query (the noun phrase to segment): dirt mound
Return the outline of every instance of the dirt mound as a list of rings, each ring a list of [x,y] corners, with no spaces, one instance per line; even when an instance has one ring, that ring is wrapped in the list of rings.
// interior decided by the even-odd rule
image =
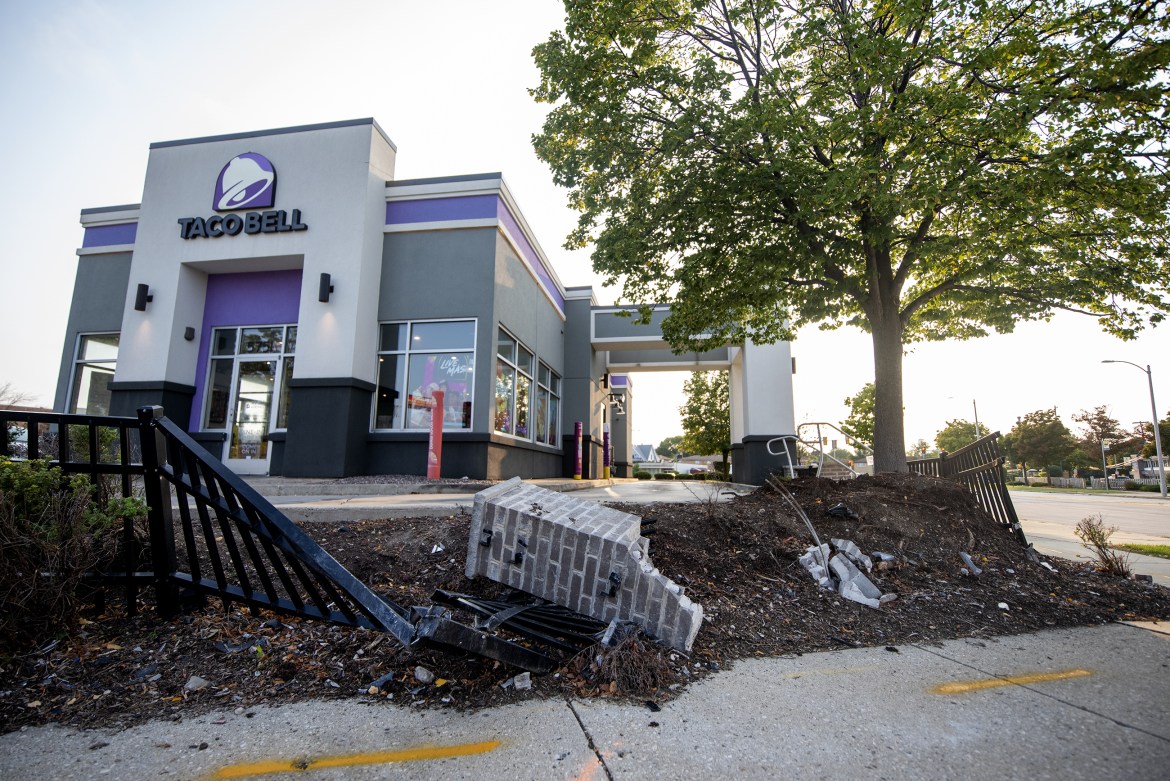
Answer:
[[[620,507],[654,520],[650,551],[656,566],[704,606],[706,617],[689,658],[633,635],[612,649],[589,648],[551,674],[532,677],[533,689],[521,692],[510,683],[518,671],[478,657],[427,652],[411,656],[388,636],[215,605],[171,621],[158,621],[146,593],[136,618],[118,612],[114,593],[107,614],[92,616],[80,633],[30,655],[0,661],[0,731],[47,721],[82,726],[123,726],[153,718],[178,719],[215,708],[243,708],[309,699],[345,697],[425,707],[480,707],[532,696],[605,696],[660,701],[675,695],[687,682],[742,658],[793,654],[858,645],[889,646],[962,637],[983,638],[1057,626],[1085,625],[1132,618],[1170,618],[1170,591],[1102,575],[1088,565],[1051,558],[1055,572],[1027,560],[1022,544],[985,514],[959,484],[913,475],[884,475],[845,482],[802,478],[787,485],[823,539],[851,538],[866,554],[878,550],[895,555],[894,564],[869,576],[883,592],[898,598],[875,610],[818,587],[796,559],[813,543],[806,527],[772,488],[717,504],[715,489],[704,485],[711,502]],[[468,516],[309,524],[305,528],[348,569],[380,593],[403,605],[428,604],[435,587],[495,598],[503,587],[463,576]],[[959,555],[967,551],[984,573],[970,576]],[[415,675],[417,665],[432,671],[437,680],[422,684]],[[843,502],[856,517],[837,517],[828,510]],[[193,675],[208,685],[191,689]]]

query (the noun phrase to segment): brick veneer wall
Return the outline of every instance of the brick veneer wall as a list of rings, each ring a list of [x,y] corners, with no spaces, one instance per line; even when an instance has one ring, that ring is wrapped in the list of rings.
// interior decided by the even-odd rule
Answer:
[[[476,493],[468,549],[466,576],[481,575],[603,621],[615,619],[637,623],[645,632],[671,648],[689,651],[703,619],[702,607],[685,596],[681,587],[659,572],[649,558],[649,541],[640,535],[641,518],[566,494],[544,489],[515,478]]]

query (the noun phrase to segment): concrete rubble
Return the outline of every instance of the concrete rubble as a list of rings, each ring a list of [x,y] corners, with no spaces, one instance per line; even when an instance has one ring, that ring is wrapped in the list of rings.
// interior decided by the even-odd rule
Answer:
[[[859,566],[865,567],[867,571],[872,571],[873,563],[871,557],[862,553],[856,544],[849,540],[832,539],[830,544],[809,547],[805,554],[798,560],[822,588],[836,590],[842,597],[876,609],[883,603],[896,598],[894,594],[883,595],[880,589],[860,570]],[[884,563],[888,554],[874,553]],[[826,571],[825,562],[829,565]]]
[[[641,535],[641,518],[599,504],[536,486],[514,478],[475,494],[465,573],[469,577],[483,576],[602,621],[631,621],[666,646],[689,652],[703,619],[703,607],[686,597],[683,588],[658,571],[649,557],[649,540]]]

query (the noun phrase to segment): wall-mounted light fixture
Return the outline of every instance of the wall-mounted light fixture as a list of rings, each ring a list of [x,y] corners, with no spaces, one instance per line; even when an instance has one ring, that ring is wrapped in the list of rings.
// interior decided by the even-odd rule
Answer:
[[[184,340],[189,341],[193,341],[195,337],[195,329],[189,326],[185,328],[184,335]]]
[[[327,273],[321,273],[320,277],[319,294],[318,300],[323,303],[329,302],[330,298],[330,294],[334,291],[334,287],[331,282],[331,275]]]
[[[153,301],[153,295],[150,294],[148,285],[140,282],[137,286],[134,308],[135,311],[146,311],[146,304]]]

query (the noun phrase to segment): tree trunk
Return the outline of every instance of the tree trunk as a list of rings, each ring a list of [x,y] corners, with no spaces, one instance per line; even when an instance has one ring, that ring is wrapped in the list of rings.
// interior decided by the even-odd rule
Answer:
[[[872,332],[875,373],[874,472],[907,472],[905,449],[902,367],[903,356],[902,326],[897,311],[870,317]]]

